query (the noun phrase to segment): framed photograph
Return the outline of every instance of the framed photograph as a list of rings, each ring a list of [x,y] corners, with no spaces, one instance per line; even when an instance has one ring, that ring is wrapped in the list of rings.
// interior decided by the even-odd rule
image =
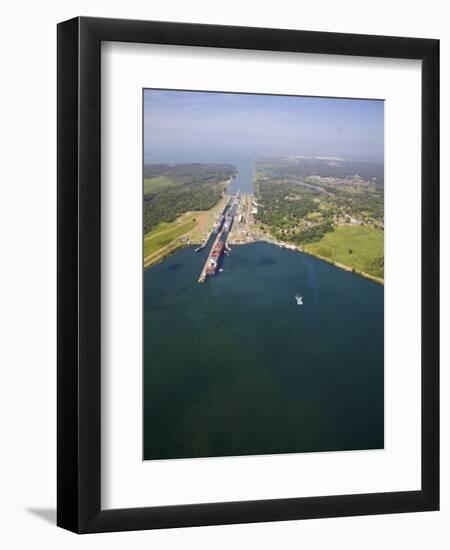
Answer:
[[[439,40],[81,17],[58,24],[58,526],[81,533],[438,510],[439,504]]]

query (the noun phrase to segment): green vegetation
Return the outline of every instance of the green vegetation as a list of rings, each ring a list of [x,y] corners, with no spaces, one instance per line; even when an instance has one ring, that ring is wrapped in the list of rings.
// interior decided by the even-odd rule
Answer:
[[[270,233],[279,240],[301,244],[318,240],[326,233],[333,230],[333,213],[327,209],[321,209],[317,191],[305,188],[294,182],[274,178],[267,180],[258,180],[255,185],[257,193],[258,211],[257,220],[269,228]]]
[[[260,212],[258,219],[263,223],[276,226],[285,227],[289,227],[291,223],[299,220],[308,214],[318,209],[318,204],[314,200],[317,194],[308,189],[304,189],[293,183],[276,179],[258,181],[257,190],[258,202],[260,206]]]
[[[381,279],[384,279],[384,231],[368,226],[339,226],[332,232],[327,234],[317,243],[306,244],[304,248],[306,251],[344,265],[354,269]]]
[[[344,179],[357,174],[365,180],[370,180],[382,186],[384,182],[384,168],[383,163],[328,158],[285,157],[268,161],[262,161],[258,162],[258,169],[271,175],[275,174],[281,176],[291,176],[303,178],[313,175],[325,178],[328,177]]]
[[[257,162],[255,191],[258,208],[256,223],[278,240],[295,244],[316,255],[380,279],[384,278],[384,180],[382,163],[367,163],[335,159],[293,158],[284,158]]]
[[[146,258],[169,244],[174,240],[190,231],[196,224],[196,219],[189,219],[178,222],[167,223],[162,222],[144,237],[144,258]]]
[[[235,173],[235,169],[229,165],[203,164],[153,164],[144,166],[144,203],[143,207],[144,229],[144,267],[148,267],[179,247],[192,236],[194,228],[197,233],[205,231],[205,225],[210,218],[212,209],[221,202],[229,180]],[[201,241],[201,236],[197,235],[197,239]]]
[[[144,179],[144,195],[151,193],[157,193],[169,187],[175,186],[177,185],[177,181],[166,176],[155,176],[157,177],[148,178]]]
[[[200,210],[209,210],[221,199],[224,193],[229,179],[235,174],[235,170],[232,166],[224,164],[192,164],[153,164],[144,166],[144,206],[143,210],[144,226],[144,233],[148,233],[161,222],[172,222],[185,212]]]

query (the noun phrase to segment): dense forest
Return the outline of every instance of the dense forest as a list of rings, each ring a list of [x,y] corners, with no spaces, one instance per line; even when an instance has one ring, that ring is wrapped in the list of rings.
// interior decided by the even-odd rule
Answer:
[[[278,239],[300,244],[319,240],[325,233],[333,230],[334,213],[331,208],[321,208],[320,192],[296,184],[289,181],[274,179],[258,181],[256,185],[258,202],[258,211],[257,218],[258,222],[269,227],[269,231]]]
[[[189,164],[148,164],[144,166],[144,203],[143,207],[144,233],[147,233],[160,222],[171,222],[186,211],[207,210],[213,207],[224,194],[228,180],[236,174],[233,166],[225,164],[209,164],[191,163]]]
[[[144,164],[144,179],[155,178],[153,177],[164,176],[177,180],[181,183],[186,184],[196,184],[217,181],[218,177],[228,178],[235,174],[236,171],[234,167],[228,164],[214,164],[192,163],[187,163],[183,164]]]
[[[258,163],[260,167],[265,169],[280,176],[287,176],[304,177],[315,175],[322,177],[345,178],[357,174],[362,178],[366,180],[372,180],[379,185],[383,185],[384,181],[384,164],[381,162],[376,162],[315,158],[292,158],[273,159]]]

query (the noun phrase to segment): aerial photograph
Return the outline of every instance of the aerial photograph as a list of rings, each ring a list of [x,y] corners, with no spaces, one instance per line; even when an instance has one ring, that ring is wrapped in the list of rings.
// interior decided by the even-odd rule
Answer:
[[[143,89],[143,460],[154,460],[296,453],[357,451],[384,449],[384,100],[201,91]]]

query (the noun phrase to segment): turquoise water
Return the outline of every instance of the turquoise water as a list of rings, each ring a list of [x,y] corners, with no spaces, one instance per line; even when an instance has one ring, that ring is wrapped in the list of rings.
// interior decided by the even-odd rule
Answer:
[[[267,243],[233,246],[230,256],[224,258],[223,271],[202,285],[197,282],[208,251],[194,253],[194,247],[186,247],[144,273],[144,459],[154,459],[383,448],[384,435],[383,287],[365,279],[304,254],[283,249]],[[231,192],[251,190],[252,163],[243,161]],[[296,305],[295,294],[303,295],[304,306]]]

